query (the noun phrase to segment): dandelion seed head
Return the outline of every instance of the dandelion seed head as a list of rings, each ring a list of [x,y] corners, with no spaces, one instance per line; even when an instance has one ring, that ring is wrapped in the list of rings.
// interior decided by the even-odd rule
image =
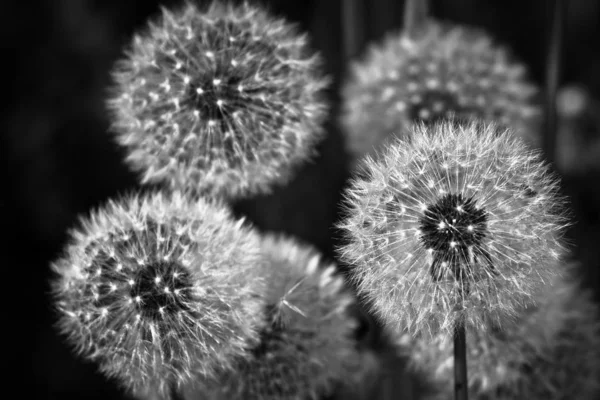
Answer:
[[[515,319],[522,308],[532,303],[536,295],[550,278],[557,274],[556,256],[564,253],[563,232],[567,223],[564,200],[558,193],[558,181],[542,160],[541,156],[509,131],[499,131],[496,125],[474,122],[463,125],[451,121],[428,126],[423,124],[413,127],[408,141],[398,139],[376,158],[367,157],[362,165],[361,175],[355,178],[346,193],[347,219],[339,224],[348,242],[338,250],[342,259],[353,267],[352,274],[360,292],[368,299],[374,311],[394,331],[451,333],[459,315],[467,325],[484,332],[492,325],[501,325]]]
[[[262,316],[264,281],[256,271],[262,264],[258,247],[260,243],[258,235],[237,223],[223,205],[202,200],[190,201],[177,192],[170,195],[129,196],[111,202],[81,220],[80,227],[71,232],[71,242],[62,257],[52,264],[58,275],[53,282],[54,297],[60,316],[58,325],[69,341],[81,355],[98,363],[102,372],[118,380],[135,394],[152,386],[162,398],[168,398],[171,385],[180,386],[195,376],[209,376],[244,354],[257,343],[265,321]]]
[[[412,123],[419,122],[430,124],[453,117],[461,120],[482,119],[488,121],[507,121],[506,125],[531,142],[539,142],[539,134],[541,109],[535,98],[538,89],[527,80],[524,67],[510,56],[508,49],[498,44],[484,31],[473,28],[430,21],[420,37],[407,40],[403,32],[391,34],[381,43],[370,47],[363,58],[353,64],[351,75],[343,88],[343,108],[341,121],[346,133],[349,152],[357,157],[367,154],[374,154],[388,140],[395,136],[405,137]]]
[[[468,330],[467,348],[469,385],[473,397],[488,399],[540,399],[595,398],[600,392],[600,387],[596,378],[600,372],[600,326],[597,306],[593,303],[590,292],[582,289],[579,281],[573,277],[574,268],[572,264],[563,267],[565,274],[548,283],[534,305],[527,308],[513,324],[484,333],[476,330]],[[443,334],[433,338],[419,337],[406,344],[413,368],[431,373],[438,385],[450,394],[454,379],[453,364],[453,340]]]
[[[156,182],[167,183],[171,188],[193,190],[201,194],[235,198],[269,191],[272,185],[284,182],[291,177],[294,168],[314,155],[314,146],[324,134],[321,125],[327,110],[322,92],[329,82],[321,73],[321,59],[309,50],[306,35],[300,34],[295,26],[245,3],[239,6],[225,5],[215,2],[205,10],[188,1],[182,8],[171,11],[164,8],[159,19],[150,24],[147,30],[136,35],[125,58],[118,63],[113,74],[115,83],[112,97],[107,104],[112,112],[117,141],[128,149],[127,161],[132,168],[139,172],[143,183]]]
[[[253,349],[251,358],[245,358],[232,370],[226,371],[206,387],[195,387],[196,392],[218,393],[214,398],[241,399],[307,399],[329,394],[336,384],[345,382],[350,372],[358,370],[360,358],[354,337],[354,333],[358,326],[356,317],[350,313],[350,307],[353,303],[353,297],[344,287],[343,277],[336,275],[334,266],[322,261],[318,253],[312,248],[283,237],[269,235],[263,241],[262,249],[265,257],[269,260],[268,271],[270,276],[268,282],[266,318],[269,323],[262,332],[260,344]]]

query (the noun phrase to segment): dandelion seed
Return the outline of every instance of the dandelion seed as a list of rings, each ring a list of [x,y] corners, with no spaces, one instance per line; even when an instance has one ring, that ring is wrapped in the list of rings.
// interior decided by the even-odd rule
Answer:
[[[72,242],[63,257],[52,264],[58,275],[53,284],[56,304],[60,314],[60,329],[80,354],[98,363],[102,372],[117,379],[135,394],[152,386],[162,398],[168,398],[171,385],[179,386],[195,376],[209,376],[245,354],[256,344],[264,324],[263,280],[257,272],[262,262],[258,247],[260,243],[258,235],[237,223],[223,206],[200,200],[192,202],[175,192],[172,196],[154,195],[147,197],[130,196],[108,204],[81,221],[81,227],[72,232]],[[160,237],[168,237],[169,241],[160,241]],[[170,261],[163,261],[167,253]]]
[[[323,91],[329,80],[321,75],[321,60],[309,51],[306,36],[299,34],[296,27],[247,4],[236,6],[213,3],[206,11],[187,1],[185,6],[175,11],[163,10],[162,16],[144,33],[136,36],[130,48],[128,57],[120,61],[114,71],[115,93],[109,103],[113,115],[116,138],[128,151],[127,161],[132,168],[141,173],[142,182],[164,182],[174,189],[189,189],[199,194],[216,195],[227,198],[237,198],[269,191],[272,185],[286,182],[293,174],[293,168],[313,156],[315,145],[323,135],[322,123],[327,111]],[[166,80],[169,84],[169,96],[154,96],[152,102],[148,101]],[[139,121],[155,121],[153,125],[144,127]],[[179,127],[177,136],[172,134],[174,124]]]
[[[237,400],[275,400],[310,399],[329,394],[336,384],[345,382],[350,372],[360,368],[360,359],[353,336],[357,326],[357,319],[348,311],[354,300],[344,287],[343,278],[334,274],[334,267],[321,261],[316,251],[291,240],[267,235],[262,244],[263,255],[269,260],[265,273],[269,275],[267,297],[269,305],[266,312],[269,324],[262,332],[261,343],[252,350],[252,357],[243,359],[231,370],[227,370],[212,383],[200,383],[190,390],[196,393],[186,398],[197,398],[202,393],[212,393],[214,398]]]
[[[373,309],[390,328],[399,334],[407,330],[411,333],[426,332],[451,334],[458,316],[467,326],[485,333],[492,326],[513,320],[521,309],[534,301],[536,294],[557,271],[555,254],[563,254],[562,232],[566,224],[563,199],[558,193],[558,182],[538,155],[508,131],[500,131],[492,124],[470,123],[466,125],[444,122],[432,126],[418,125],[410,133],[411,139],[406,142],[398,139],[377,160],[367,157],[363,165],[365,176],[354,180],[346,195],[348,219],[340,224],[347,238],[347,244],[338,249],[342,260],[353,266],[352,273],[360,292],[367,297]],[[430,189],[429,180],[445,190],[443,194]],[[407,211],[398,214],[398,204],[402,204]],[[404,189],[399,182],[408,182],[410,189]],[[407,260],[406,253],[414,256]]]
[[[477,330],[470,330],[467,345],[469,386],[473,397],[492,400],[527,399],[588,399],[597,398],[600,388],[597,378],[600,374],[600,324],[598,320],[598,309],[591,299],[591,293],[582,289],[577,279],[573,278],[574,265],[561,265],[564,275],[556,277],[547,284],[537,300],[537,304],[525,309],[514,324],[483,333]],[[412,340],[404,345],[408,350],[413,368],[429,373],[450,394],[453,381],[452,355],[453,351],[452,340],[444,335],[439,335],[433,339],[422,337]]]
[[[430,21],[421,36],[411,41],[407,47],[404,32],[391,34],[382,43],[371,46],[362,60],[353,65],[352,74],[343,87],[343,108],[341,121],[346,133],[349,152],[357,158],[365,154],[373,154],[395,136],[404,137],[414,122],[424,122],[430,124],[453,117],[460,120],[481,119],[490,121],[508,120],[508,126],[529,141],[539,143],[539,136],[541,109],[534,99],[537,89],[522,75],[513,73],[516,69],[524,70],[520,63],[512,60],[507,49],[494,43],[488,34],[479,29]],[[404,109],[399,109],[396,105],[407,100],[411,100]],[[394,94],[386,98],[379,95],[385,92]],[[393,80],[388,77],[393,73],[397,77]]]

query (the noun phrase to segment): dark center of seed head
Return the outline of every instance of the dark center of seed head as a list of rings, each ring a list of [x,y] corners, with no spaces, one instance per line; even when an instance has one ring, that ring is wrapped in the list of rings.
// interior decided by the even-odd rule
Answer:
[[[158,261],[156,263],[144,266],[140,269],[135,278],[130,293],[135,305],[143,316],[155,320],[162,320],[165,316],[174,314],[180,311],[185,311],[189,310],[188,304],[190,297],[191,280],[189,275],[181,265],[172,262]]]
[[[436,203],[427,207],[420,220],[421,242],[426,249],[432,251],[433,261],[431,268],[431,274],[434,279],[439,280],[446,271],[452,271],[456,279],[462,279],[465,272],[472,267],[474,263],[482,263],[494,271],[489,255],[483,248],[482,244],[487,232],[487,215],[485,211],[477,207],[473,198],[465,198],[460,194],[447,194],[439,199]]]
[[[248,64],[246,59],[249,55],[274,54],[276,45],[266,42],[260,37],[252,36],[249,31],[245,31],[229,20],[217,20],[213,27],[207,27],[202,38],[205,49],[218,49],[220,50],[209,51],[204,55],[212,66],[209,73],[201,70],[196,78],[191,81],[188,90],[188,97],[192,99],[194,108],[199,111],[200,118],[205,121],[212,121],[216,124],[225,124],[231,126],[227,119],[232,117],[232,113],[243,107],[253,108],[247,103],[256,102],[255,95],[263,91],[263,87],[248,87],[245,82],[253,80],[255,71],[251,71],[252,66]],[[258,68],[257,64],[254,68]]]
[[[220,124],[228,118],[232,118],[231,115],[239,105],[242,98],[243,87],[240,89],[242,78],[231,75],[222,78],[206,79],[200,79],[190,83],[189,89],[189,96],[193,102],[193,106],[199,113],[200,118],[204,121],[213,121]]]

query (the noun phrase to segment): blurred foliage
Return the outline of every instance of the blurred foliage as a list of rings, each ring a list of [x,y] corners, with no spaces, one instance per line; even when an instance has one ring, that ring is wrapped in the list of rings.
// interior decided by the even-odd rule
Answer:
[[[3,225],[2,251],[9,304],[7,325],[10,338],[6,363],[14,372],[18,390],[27,394],[39,390],[36,398],[87,399],[124,398],[119,389],[95,372],[96,367],[76,359],[52,326],[55,318],[47,296],[48,262],[59,254],[66,238],[66,231],[75,221],[77,214],[86,212],[112,196],[138,187],[135,178],[122,161],[123,151],[117,148],[108,133],[109,120],[104,104],[110,69],[134,30],[142,27],[147,18],[158,11],[157,0],[54,0],[20,1],[10,0],[2,3],[3,19],[0,29],[3,39],[4,74],[0,126],[0,169],[3,179],[0,209]],[[329,136],[319,147],[321,155],[312,163],[302,168],[294,181],[270,195],[241,202],[235,206],[238,213],[247,215],[263,230],[288,232],[316,245],[328,256],[333,256],[332,225],[339,216],[337,205],[348,175],[341,136],[333,116],[328,123]],[[513,48],[517,56],[530,66],[534,82],[543,82],[546,23],[545,0],[432,0],[432,14],[440,18],[483,27]],[[600,2],[585,0],[571,0],[569,4],[562,83],[578,83],[594,100],[589,107],[597,107],[600,96],[600,51],[598,47]],[[350,0],[305,1],[264,0],[271,10],[296,22],[311,34],[313,46],[323,53],[334,82],[330,92],[335,114],[339,103],[338,89],[345,70],[342,41],[342,4]],[[583,263],[586,282],[600,294],[600,179],[600,167],[596,166],[565,175],[564,190],[571,198],[576,222],[570,231],[570,238],[576,246],[575,254]],[[363,41],[378,40],[388,29],[398,29],[402,19],[402,3],[394,0],[360,0]],[[371,393],[371,398],[418,398],[407,387],[415,384],[400,376],[403,364],[390,360],[392,379],[384,378],[404,388],[389,390],[392,394],[378,395]],[[164,0],[163,5],[175,4],[174,0]],[[587,114],[598,115],[600,110],[593,109]]]

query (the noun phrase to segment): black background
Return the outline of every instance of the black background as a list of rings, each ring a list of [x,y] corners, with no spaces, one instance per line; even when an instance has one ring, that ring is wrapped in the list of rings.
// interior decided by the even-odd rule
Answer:
[[[95,366],[75,358],[52,326],[54,319],[48,294],[49,262],[59,255],[66,238],[66,231],[74,222],[77,215],[97,206],[111,196],[138,188],[135,178],[122,161],[124,153],[113,144],[107,131],[109,121],[104,105],[110,69],[135,29],[142,27],[148,17],[159,12],[158,3],[153,0],[39,0],[35,1],[4,1],[1,6],[3,20],[1,25],[3,73],[0,77],[0,96],[2,103],[0,122],[0,170],[3,192],[0,198],[0,260],[4,278],[1,282],[5,299],[1,311],[4,315],[1,329],[10,339],[2,341],[7,351],[2,364],[8,367],[11,378],[4,390],[14,390],[13,398],[28,397],[54,399],[89,399],[124,398],[116,386],[95,372]],[[348,177],[342,137],[332,117],[328,125],[329,135],[319,148],[321,155],[312,163],[304,167],[293,182],[270,195],[244,201],[235,206],[238,213],[245,214],[262,229],[288,232],[316,245],[327,255],[332,256],[332,225],[339,215],[337,207],[341,190]],[[543,84],[548,13],[546,0],[432,0],[432,14],[439,18],[482,27],[509,46],[530,68],[532,80]],[[311,35],[313,47],[324,53],[327,71],[335,80],[329,95],[336,111],[339,101],[338,89],[347,64],[343,53],[342,0],[265,1],[273,12],[298,23]],[[600,97],[600,54],[598,2],[591,0],[569,1],[561,83],[579,83],[596,97]],[[568,234],[575,244],[575,255],[582,261],[585,284],[600,292],[600,173],[597,169],[564,177],[564,190],[570,197],[576,220]],[[402,1],[384,0],[360,0],[363,29],[359,44],[380,38],[387,30],[400,27],[402,19]],[[163,5],[173,5],[176,1],[165,1]]]

